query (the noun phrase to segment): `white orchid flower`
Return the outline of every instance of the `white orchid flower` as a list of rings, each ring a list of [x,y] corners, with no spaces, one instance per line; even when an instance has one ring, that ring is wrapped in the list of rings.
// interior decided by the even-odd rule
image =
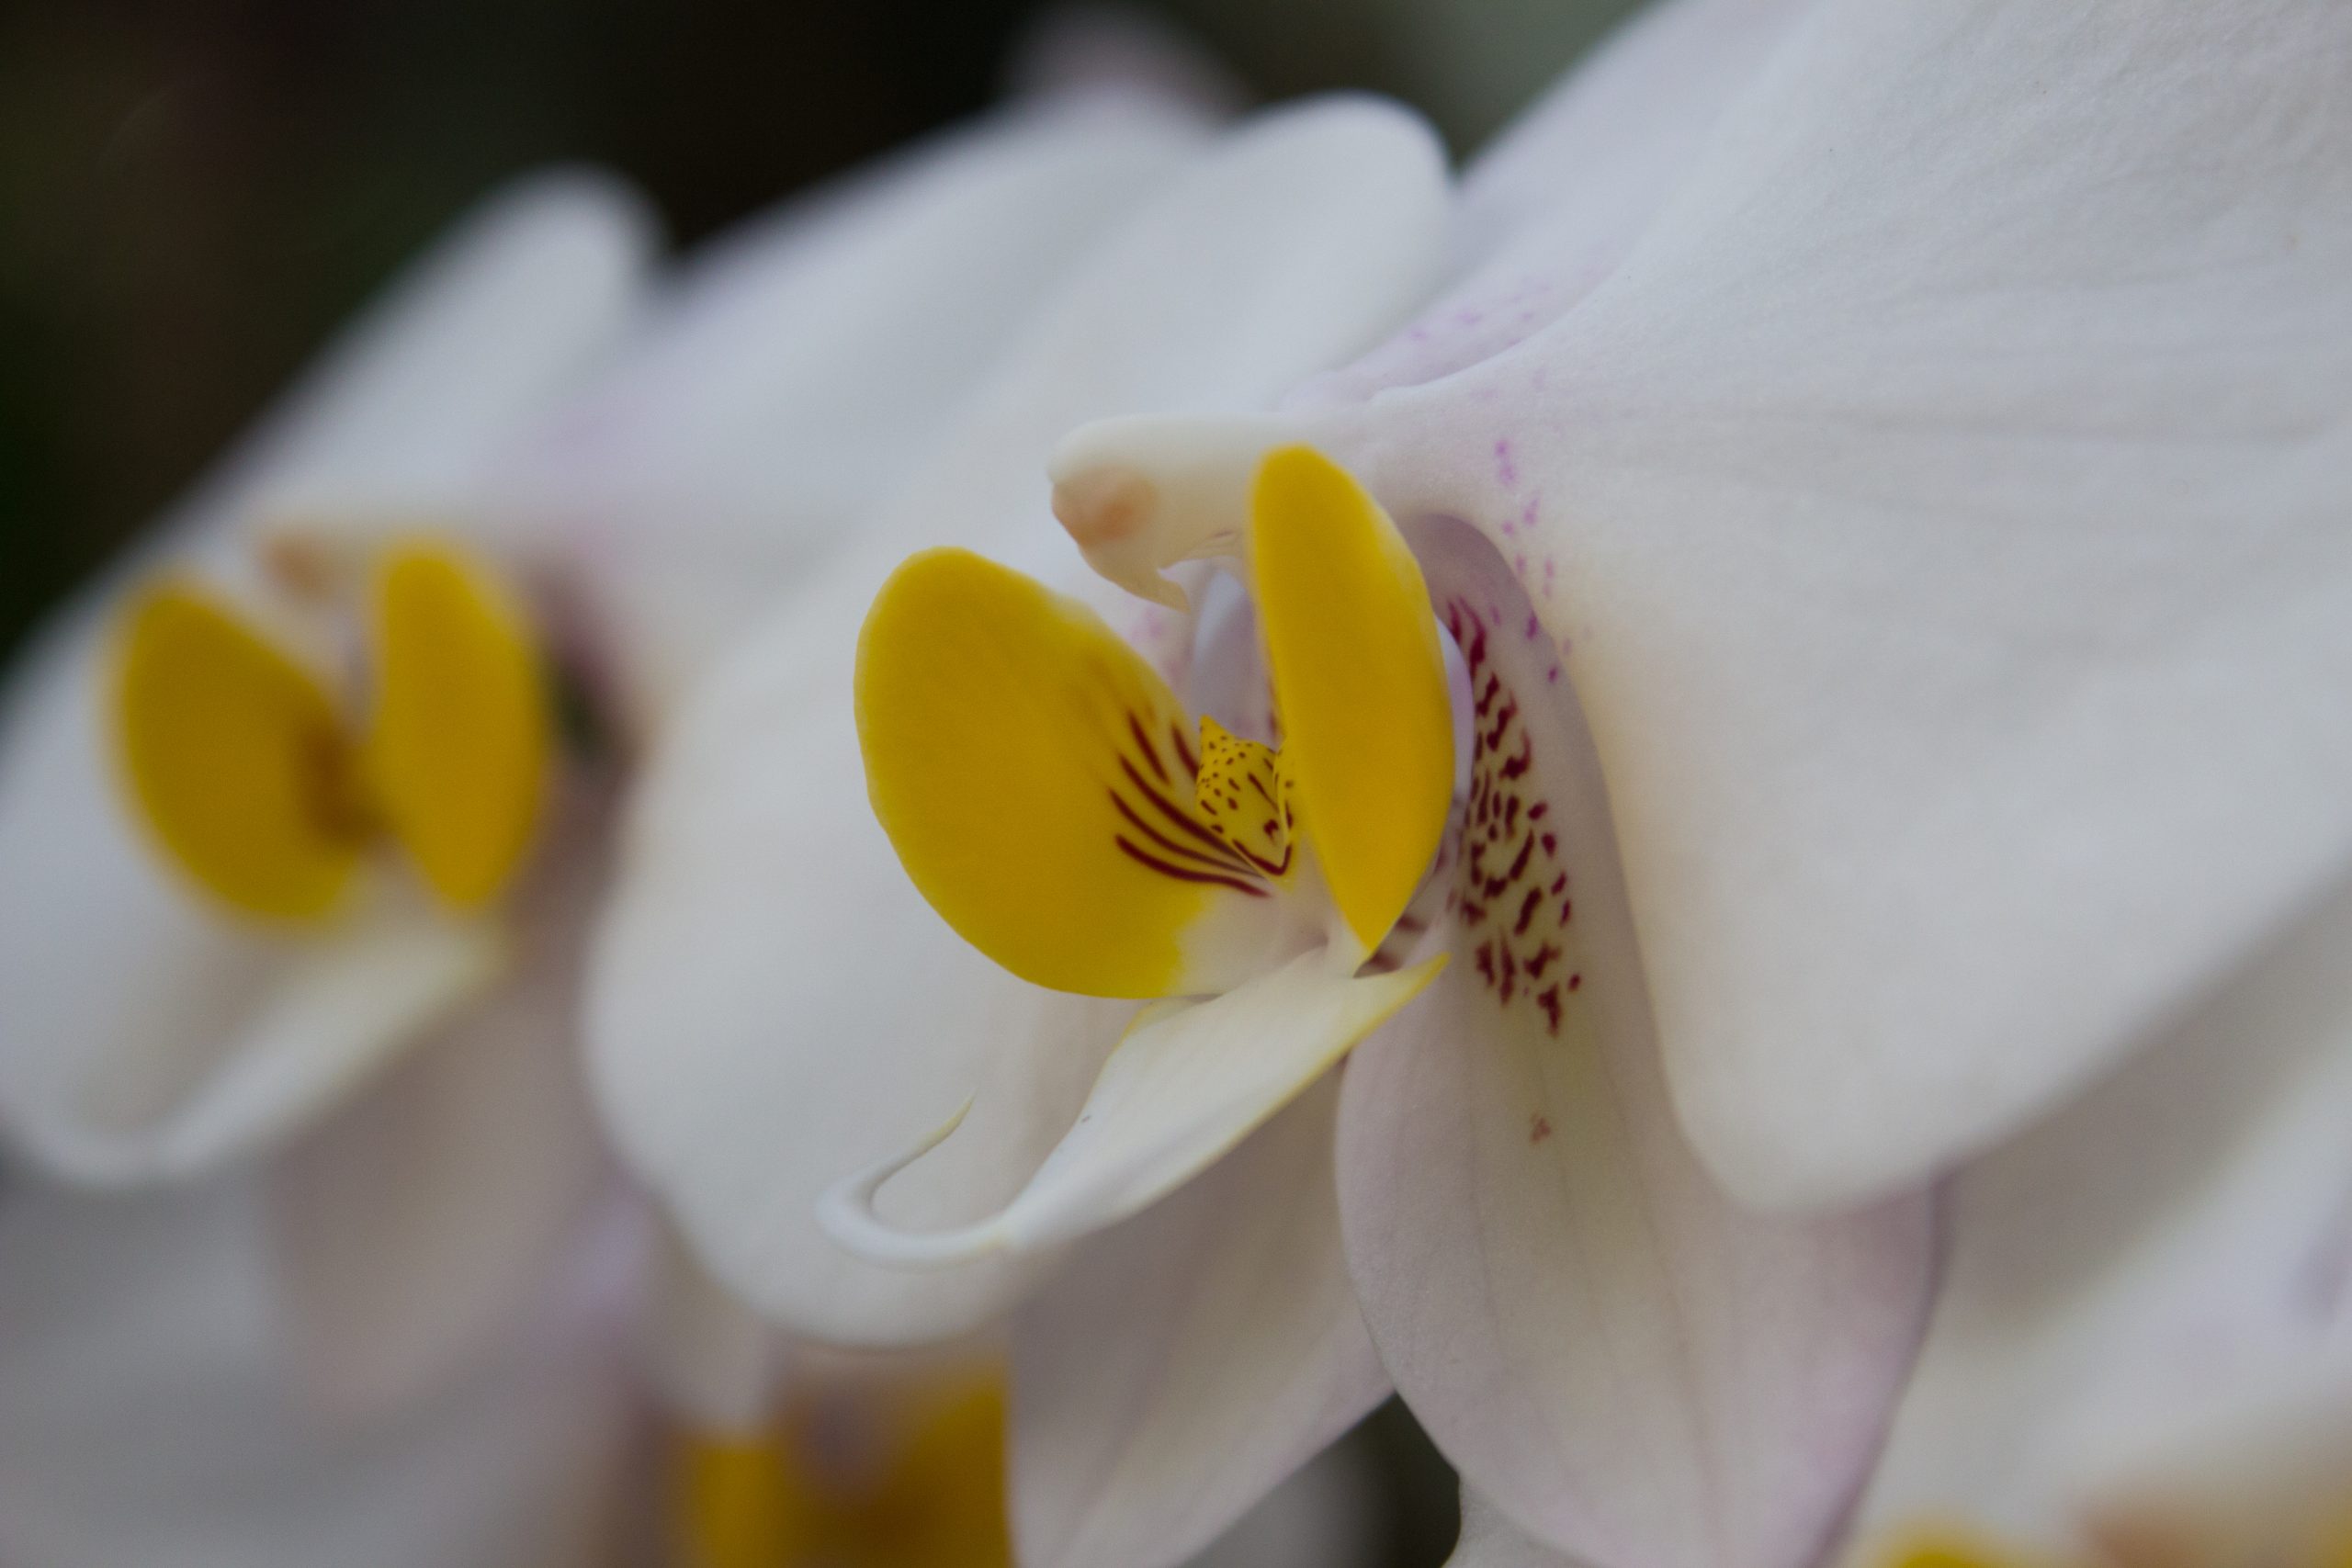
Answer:
[[[2343,860],[2345,756],[2325,716],[2346,665],[2342,422],[2352,406],[2352,208],[2342,199],[2352,112],[2335,87],[2351,38],[2338,8],[2277,5],[2250,33],[2207,16],[1834,6],[1805,16],[1725,113],[1691,171],[1603,280],[1527,297],[1530,251],[1508,247],[1385,362],[1271,423],[1129,422],[1080,433],[1059,459],[1064,514],[1098,564],[1151,592],[1159,569],[1249,537],[1250,487],[1268,449],[1305,441],[1347,463],[1404,528],[1473,665],[1473,710],[1492,733],[1506,826],[1479,885],[1456,884],[1455,959],[1434,998],[1357,1055],[1340,1107],[1340,1196],[1352,1274],[1387,1371],[1470,1483],[1525,1537],[1586,1562],[1804,1562],[1866,1467],[1925,1262],[1897,1208],[1788,1228],[1724,1203],[1679,1139],[1746,1199],[1838,1203],[1917,1183],[2077,1084],[2308,900]],[[1545,799],[1577,897],[1581,952],[1555,937],[1506,797]],[[1558,1044],[1526,969],[1557,940],[1594,1044]],[[1655,1002],[1664,1072],[1642,1037]],[[1629,919],[1612,908],[1622,852]]]
[[[1346,972],[1404,906],[1393,891],[1357,919],[1346,825],[1374,792],[1415,794],[1392,766],[1313,785],[1332,725],[1417,724],[1400,678],[1320,704],[1298,696],[1299,627],[1392,649],[1363,560],[1396,558],[1379,509],[1395,516],[1470,668],[1471,780],[1433,994],[1358,1055],[1339,1111],[1340,1201],[1351,1269],[1386,1368],[1448,1454],[1511,1528],[1588,1562],[1802,1563],[1818,1552],[1868,1466],[1909,1356],[1930,1274],[1922,1182],[2077,1084],[2313,894],[2342,858],[2347,756],[2322,737],[2345,664],[2341,423],[2352,402],[2342,12],[2283,3],[2244,19],[1835,5],[1812,9],[1737,92],[1679,183],[1601,277],[1529,283],[1557,232],[1532,223],[1369,371],[1307,390],[1274,419],[1126,421],[1081,431],[1057,458],[1057,511],[1105,574],[1169,603],[1161,569],[1209,556],[1249,562],[1295,775],[1295,820],[1357,944],[1311,984],[1283,971],[1297,926],[1235,941],[1211,894],[1154,891],[1106,796],[1159,739],[1170,704],[1098,626],[976,562],[935,557],[909,567],[868,623],[860,691],[876,804],[916,879],[951,922],[1026,976],[1106,991],[1216,992],[1216,1000],[1151,1011],[1120,1046],[1071,1133],[1009,1203],[956,1225],[870,1208],[899,1155],[838,1192],[832,1228],[869,1256],[901,1262],[1033,1248],[1115,1219],[1204,1166],[1300,1092],[1375,1014],[1340,1015],[1367,982]],[[1353,606],[1300,605],[1270,569],[1306,532]],[[1300,445],[1353,470],[1367,498],[1296,502]],[[1240,849],[1180,792],[1159,827],[1214,855]],[[1239,1012],[1261,1031],[1229,1055],[1159,1046]],[[951,800],[923,729],[987,761]],[[1840,1211],[1777,1220],[1735,1204],[1738,1197]],[[1012,671],[1055,671],[1051,701],[1016,696]],[[1058,744],[1015,765],[989,738],[1047,739]],[[1257,1214],[1281,1200],[1261,1187],[1227,1206]]]
[[[623,875],[594,964],[589,1027],[601,1100],[624,1149],[722,1281],[779,1324],[819,1338],[874,1346],[952,1337],[996,1318],[1041,1283],[1048,1259],[1001,1258],[920,1276],[845,1256],[817,1228],[814,1201],[841,1173],[943,1117],[975,1083],[993,1082],[955,1142],[889,1193],[910,1224],[953,1224],[997,1207],[1066,1128],[1128,1006],[1073,1001],[1011,977],[974,953],[908,887],[858,788],[857,735],[849,703],[856,627],[877,586],[909,547],[946,536],[1040,555],[1075,581],[1087,574],[1048,521],[1045,460],[1058,434],[1099,409],[1266,407],[1283,387],[1363,350],[1427,295],[1442,260],[1443,164],[1428,131],[1394,109],[1340,101],[1273,115],[1245,126],[1156,193],[1127,226],[1088,252],[944,444],[882,518],[696,691],[658,748],[632,814]],[[1332,1224],[1292,1236],[1273,1214],[1250,1236],[1211,1224],[1060,1275],[1037,1305],[1062,1317],[1023,1316],[1013,1347],[1013,1514],[1024,1562],[1096,1551],[1126,1563],[1181,1561],[1387,1391],[1347,1291]],[[1202,1285],[1200,1296],[1167,1292],[1159,1314],[1113,1313],[1137,1262]],[[1102,600],[1165,657],[1188,645],[1177,617]],[[1283,1269],[1282,1311],[1253,1315],[1247,1278],[1270,1261]],[[1139,1443],[1102,1442],[1090,1401],[1131,1416]],[[1196,1401],[1162,1398],[1155,1366],[1201,1374]],[[1271,1154],[1316,1182],[1313,1142]],[[1219,1398],[1257,1373],[1259,1405]]]
[[[158,531],[146,550],[63,613],[12,681],[0,745],[0,855],[14,902],[0,932],[0,975],[13,1000],[0,1032],[0,1131],[29,1163],[79,1182],[189,1180],[264,1148],[283,1154],[266,1181],[297,1301],[287,1321],[320,1401],[351,1411],[395,1403],[528,1305],[602,1170],[598,1138],[562,1046],[570,956],[591,866],[558,853],[514,875],[526,838],[572,844],[577,795],[540,791],[551,749],[537,679],[543,659],[504,575],[444,525],[515,434],[612,351],[639,305],[649,239],[634,200],[604,181],[571,176],[535,182],[489,206],[431,254]],[[378,740],[363,744],[334,692],[347,642],[364,635],[339,615],[347,554],[390,604],[363,634],[388,655]],[[376,843],[420,845],[420,877],[374,863]],[[356,765],[364,749],[388,784],[358,812]],[[446,642],[427,626],[450,615],[467,637]],[[388,519],[393,548],[368,547]]]
[[[17,901],[0,958],[12,1001],[0,1063],[0,1117],[12,1142],[40,1163],[78,1179],[112,1183],[197,1172],[281,1131],[435,1021],[503,964],[496,922],[476,917],[508,894],[521,852],[541,827],[550,737],[537,682],[544,659],[508,584],[437,525],[518,430],[612,349],[638,302],[648,243],[637,208],[607,186],[572,179],[527,186],[460,230],[161,528],[152,547],[90,592],[36,646],[13,687],[0,757],[0,860]],[[353,520],[416,519],[414,535],[365,563],[373,583],[345,615],[326,528]],[[359,719],[346,716],[335,680],[345,642],[368,644],[380,690]],[[374,873],[376,846],[390,842],[416,870],[410,886]]]

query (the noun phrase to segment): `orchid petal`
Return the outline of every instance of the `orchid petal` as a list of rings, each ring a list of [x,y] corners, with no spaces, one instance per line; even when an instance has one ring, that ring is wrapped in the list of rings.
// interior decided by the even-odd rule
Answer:
[[[554,856],[553,874],[524,889],[523,948],[503,983],[423,1040],[364,1094],[311,1129],[266,1168],[266,1186],[290,1345],[311,1400],[324,1409],[361,1415],[391,1410],[426,1397],[479,1365],[533,1312],[547,1310],[550,1280],[571,1283],[561,1262],[595,1217],[594,1200],[609,1168],[578,1058],[574,993],[596,879],[592,856]]]
[[[649,1376],[665,1408],[699,1434],[756,1439],[774,1420],[786,1366],[786,1344],[778,1331],[711,1277],[673,1227],[660,1225],[650,1310],[647,1315]]]
[[[1280,833],[1275,844],[1228,818],[1212,781],[1222,759],[1241,755],[1238,743],[1198,729],[1158,671],[1083,604],[965,549],[938,548],[912,556],[884,583],[860,632],[854,694],[861,755],[872,806],[909,877],[958,933],[1017,976],[1056,990],[1141,999],[1219,990],[1322,935],[1285,895],[1299,867],[1289,839],[1288,792],[1268,768],[1244,816]]]
[[[1815,0],[1661,0],[1641,7],[1473,160],[1464,171],[1453,230],[1456,280],[1399,335],[1361,361],[1308,383],[1285,401],[1293,408],[1362,399],[1386,388],[1430,381],[1520,343],[1570,309],[1614,270],[1697,163],[1725,110],[1760,73],[1774,49]]]
[[[1814,11],[1724,118],[1700,165],[1608,282],[1514,350],[1436,382],[1391,391],[1309,434],[1359,473],[1401,523],[1437,514],[1473,521],[1519,570],[1590,716],[1610,784],[1674,1094],[1697,1146],[1736,1194],[1770,1204],[1837,1203],[1917,1182],[2083,1083],[2312,898],[2352,855],[2352,732],[2340,720],[2352,673],[2352,546],[2341,502],[2352,475],[2352,12],[2294,0],[2222,11],[1994,3],[1929,9],[1836,1]]]
[[[1058,1246],[1137,1213],[1216,1160],[1423,989],[1443,966],[1442,957],[1397,972],[1356,977],[1334,967],[1334,954],[1319,947],[1209,1000],[1161,1002],[1145,1010],[1108,1057],[1073,1127],[1012,1201],[993,1214],[945,1232],[911,1232],[879,1219],[872,1204],[882,1185],[952,1134],[962,1112],[906,1153],[885,1159],[835,1186],[820,1204],[820,1221],[839,1244],[876,1262],[919,1267],[960,1261],[998,1250],[1034,1251]]]
[[[1554,1551],[1521,1534],[1501,1512],[1466,1485],[1461,1493],[1461,1533],[1454,1551],[1447,1559],[1446,1568],[1582,1568],[1577,1560]]]
[[[1326,1449],[1262,1499],[1206,1549],[1186,1562],[1186,1568],[1353,1568],[1382,1559],[1386,1543],[1380,1540],[1380,1477],[1361,1450],[1345,1441]]]
[[[1388,1384],[1362,1323],[1340,1252],[1330,1152],[1338,1085],[1329,1079],[1308,1091],[1193,1182],[1148,1211],[1087,1242],[1013,1321],[1012,1514],[1022,1561],[1032,1568],[1072,1568],[1102,1562],[1156,1568],[1181,1562],[1221,1533],[1282,1480],[1386,1396]]]
[[[491,983],[506,967],[505,943],[492,927],[458,923],[412,907],[364,916],[307,942],[223,1036],[228,1048],[217,1059],[190,1061],[186,1038],[149,1039],[136,1056],[100,1062],[66,1059],[47,1081],[33,1085],[20,1132],[27,1149],[68,1179],[107,1185],[179,1179],[217,1167],[275,1142],[327,1107]]]
[[[1261,466],[1253,487],[1249,559],[1273,694],[1283,729],[1282,769],[1295,786],[1301,823],[1336,908],[1363,955],[1377,950],[1424,880],[1444,831],[1455,771],[1446,675],[1422,573],[1395,525],[1351,476],[1309,446],[1278,448]]]
[[[1967,1518],[2016,1539],[2063,1542],[2088,1472],[2114,1459],[2116,1437],[2165,1433],[2266,1365],[2325,1356],[2352,1330],[2352,1157],[2343,1129],[2352,1119],[2352,976],[2342,958],[2352,940],[2352,891],[2339,889],[2324,908],[2160,1041],[2092,1092],[1972,1165],[1951,1184],[1949,1258],[1927,1343],[1857,1525],[1861,1544],[1917,1519]]]
[[[1443,211],[1442,168],[1428,134],[1396,112],[1345,102],[1272,115],[1236,132],[1098,249],[857,549],[845,555],[716,670],[653,756],[632,817],[628,857],[591,980],[589,1039],[601,1101],[624,1150],[723,1281],[790,1327],[855,1344],[948,1337],[991,1315],[1035,1278],[1035,1266],[999,1262],[940,1276],[879,1269],[845,1256],[814,1224],[814,1200],[858,1161],[937,1121],[977,1085],[989,1086],[954,1144],[894,1185],[883,1206],[899,1224],[953,1224],[1004,1202],[1066,1129],[1129,1010],[1059,998],[1012,979],[957,939],[909,886],[857,784],[858,750],[848,702],[856,627],[876,590],[910,545],[1008,536],[1058,548],[1047,568],[1075,573],[1075,557],[1046,525],[1045,457],[1063,430],[1106,407],[1261,406],[1315,367],[1352,350],[1402,314],[1435,268]]]
[[[303,949],[223,918],[189,893],[140,837],[110,775],[111,746],[97,722],[104,710],[101,642],[118,581],[100,584],[37,643],[0,716],[0,878],[18,897],[21,912],[0,931],[0,990],[10,998],[0,1032],[0,1123],[36,1157],[61,1159],[94,1179],[122,1179],[164,1156],[119,1143],[126,1126],[195,1091],[194,1080],[239,1060],[249,1028],[290,1008],[271,998],[304,967]],[[537,183],[494,204],[435,251],[163,526],[154,554],[196,553],[224,569],[243,558],[254,523],[307,499],[445,499],[522,420],[607,345],[634,295],[645,243],[638,213],[602,185],[575,180]],[[364,1043],[342,1032],[342,1061],[305,1068],[309,1086],[247,1087],[243,1128],[220,1123],[170,1158],[219,1157],[298,1110],[301,1094],[345,1086],[345,1070],[396,1037]]]
[[[2247,1568],[2261,1562],[2333,1562],[2352,1544],[2352,1518],[2346,1503],[2352,1487],[2352,1359],[2346,1343],[2278,1359],[2256,1375],[2240,1377],[2226,1396],[2138,1434],[2098,1472],[2080,1483],[2083,1526],[2109,1561],[2128,1568],[2194,1563]]]
[[[1457,524],[1419,540],[1435,597],[1467,656],[1478,734],[1452,915],[1437,927],[1457,956],[1428,1003],[1359,1049],[1345,1081],[1338,1148],[1342,1224],[1365,1318],[1401,1394],[1465,1480],[1532,1538],[1599,1568],[1802,1568],[1818,1552],[1869,1468],[1918,1340],[1933,1272],[1929,1205],[1919,1196],[1839,1216],[1793,1219],[1747,1212],[1721,1191],[1679,1133],[1662,1076],[1597,763],[1544,636],[1502,562]]]
[[[84,1197],[16,1183],[0,1201],[0,1557],[64,1568],[236,1568],[300,1563],[305,1568],[512,1568],[515,1563],[582,1568],[605,1561],[621,1512],[632,1429],[624,1368],[602,1325],[547,1319],[530,1345],[395,1419],[340,1424],[309,1409],[277,1330],[266,1206],[251,1182],[217,1182],[155,1195]]]
[[[941,136],[846,182],[755,219],[689,257],[609,372],[563,407],[502,462],[503,511],[539,547],[573,563],[618,660],[624,708],[649,721],[789,582],[864,519],[951,423],[1022,325],[1096,239],[1205,140],[1205,128],[1167,98],[1089,96],[1080,101],[1028,104]]]

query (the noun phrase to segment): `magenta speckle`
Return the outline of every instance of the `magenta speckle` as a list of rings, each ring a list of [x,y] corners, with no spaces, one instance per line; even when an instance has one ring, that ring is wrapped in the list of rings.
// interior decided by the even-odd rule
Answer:
[[[1508,438],[1498,438],[1493,448],[1497,465],[1498,480],[1506,491],[1515,490],[1518,480],[1518,473],[1512,453],[1510,442]]]

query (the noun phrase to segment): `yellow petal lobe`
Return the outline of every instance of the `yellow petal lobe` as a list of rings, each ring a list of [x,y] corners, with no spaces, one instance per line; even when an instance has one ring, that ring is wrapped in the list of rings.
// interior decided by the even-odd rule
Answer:
[[[914,884],[967,942],[1027,981],[1094,997],[1163,997],[1183,970],[1183,935],[1224,879],[1238,887],[1248,869],[1194,816],[1188,719],[1159,675],[1089,608],[967,550],[926,550],[891,572],[858,635],[857,731],[872,807]]]
[[[1309,446],[1278,448],[1264,459],[1252,488],[1250,545],[1252,572],[1283,735],[1282,761],[1295,787],[1300,825],[1314,845],[1335,902],[1353,935],[1367,951],[1376,948],[1409,900],[1437,850],[1449,808],[1453,775],[1452,725],[1437,630],[1419,568],[1390,519],[1347,472]]]
[[[308,671],[220,604],[187,583],[160,584],[139,596],[119,626],[111,700],[119,758],[138,814],[168,858],[215,897],[243,913],[280,920],[315,919],[331,912],[351,880],[368,833],[356,794],[352,752],[332,703]]]
[[[1170,994],[1185,972],[1185,932],[1217,897],[1264,898],[1261,876],[1198,818],[1190,722],[1159,676],[1085,605],[966,550],[939,548],[910,558],[883,586],[862,628],[854,705],[872,806],[911,879],[937,911],[966,939],[1014,974],[1046,987],[1103,997],[1148,998]]]
[[[552,707],[528,619],[495,577],[450,545],[413,540],[386,551],[374,574],[372,633],[377,688],[368,752],[369,776],[389,826],[429,886],[443,901],[461,910],[478,909],[503,890],[531,842],[542,809],[552,733]]]

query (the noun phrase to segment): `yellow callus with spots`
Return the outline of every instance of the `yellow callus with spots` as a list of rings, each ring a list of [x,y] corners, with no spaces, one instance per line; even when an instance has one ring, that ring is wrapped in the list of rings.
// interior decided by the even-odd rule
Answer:
[[[318,921],[337,910],[369,851],[385,840],[397,844],[435,897],[456,912],[478,910],[502,893],[530,845],[543,805],[553,733],[546,681],[527,618],[492,573],[447,542],[412,539],[387,549],[376,564],[364,637],[373,703],[359,723],[316,674],[194,580],[168,578],[140,593],[119,623],[109,712],[130,805],[164,856],[219,902],[243,914],[277,921]]]
[[[1065,992],[1143,998],[1221,991],[1299,949],[1302,931],[1324,941],[1334,909],[1360,959],[1378,946],[1424,875],[1443,830],[1453,784],[1452,728],[1436,627],[1418,567],[1392,523],[1348,474],[1310,447],[1271,454],[1256,479],[1248,558],[1284,743],[1277,750],[1232,736],[1208,718],[1194,722],[1156,671],[1083,604],[963,549],[938,549],[910,558],[882,588],[860,636],[855,708],[872,804],[914,883],[960,934],[1018,976]]]

